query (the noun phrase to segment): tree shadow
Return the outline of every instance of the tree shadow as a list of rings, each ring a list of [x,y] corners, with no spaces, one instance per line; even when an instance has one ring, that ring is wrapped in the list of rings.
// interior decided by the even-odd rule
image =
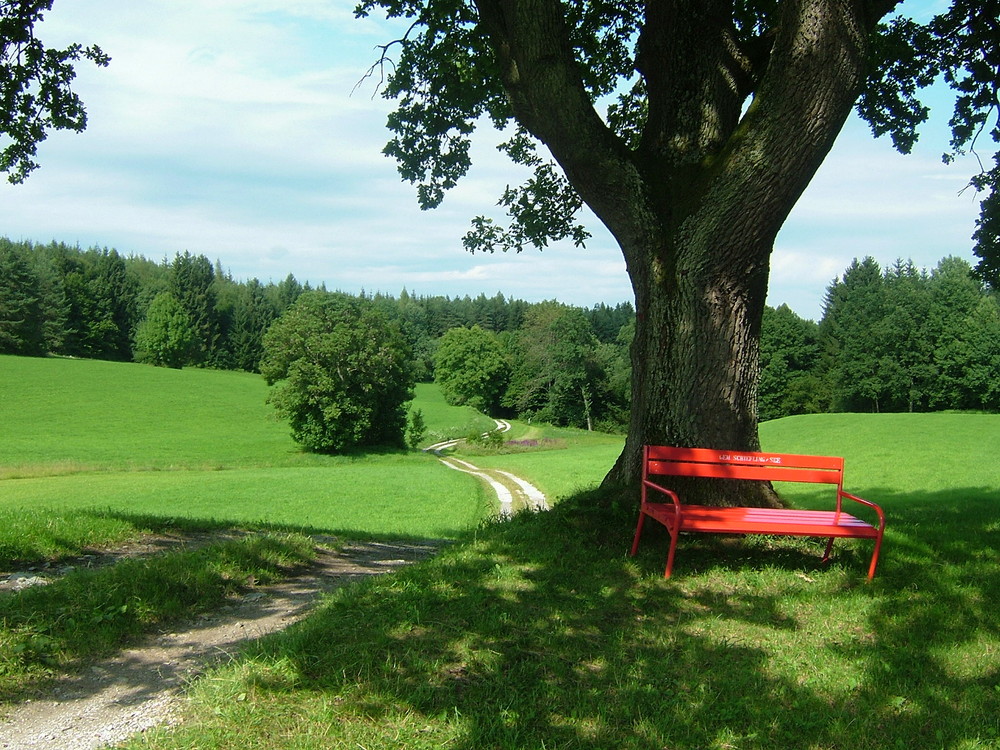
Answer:
[[[333,740],[354,741],[374,724],[428,720],[429,737],[459,748],[756,747],[875,748],[904,747],[993,747],[1000,741],[1000,633],[992,605],[1000,593],[1000,562],[993,542],[1000,509],[988,488],[969,488],[960,492],[967,513],[942,508],[956,493],[878,494],[890,516],[881,571],[873,584],[865,582],[867,551],[843,546],[844,561],[824,571],[798,550],[776,555],[760,548],[740,557],[741,573],[725,556],[732,545],[708,545],[686,559],[671,581],[662,580],[662,556],[649,552],[632,561],[625,558],[634,515],[575,510],[571,501],[546,514],[526,515],[480,532],[476,541],[454,547],[421,567],[350,589],[286,635],[265,641],[251,657],[245,679],[262,704],[290,690],[337,697],[323,703]]]

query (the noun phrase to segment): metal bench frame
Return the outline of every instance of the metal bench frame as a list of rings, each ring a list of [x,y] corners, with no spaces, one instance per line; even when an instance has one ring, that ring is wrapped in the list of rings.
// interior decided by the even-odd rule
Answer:
[[[630,555],[636,555],[646,516],[663,524],[671,536],[664,578],[670,578],[680,532],[743,534],[765,534],[829,538],[822,561],[828,562],[835,538],[862,538],[875,540],[867,579],[872,580],[876,571],[885,525],[885,513],[877,504],[843,491],[844,459],[839,457],[733,451],[646,445],[643,450],[643,469],[640,511]],[[830,511],[740,507],[721,507],[682,504],[677,493],[651,480],[658,476],[704,477],[761,481],[802,482],[836,485],[836,506]],[[872,509],[877,516],[877,527],[842,510],[844,497]],[[650,490],[666,496],[668,500],[658,502],[650,500]]]

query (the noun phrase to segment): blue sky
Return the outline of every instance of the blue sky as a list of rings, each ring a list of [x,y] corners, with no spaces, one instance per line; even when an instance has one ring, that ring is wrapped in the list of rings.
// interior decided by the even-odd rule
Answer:
[[[522,174],[495,152],[496,136],[485,130],[477,140],[472,173],[435,211],[420,212],[413,187],[399,181],[394,162],[380,154],[388,136],[384,119],[392,104],[372,95],[372,85],[353,90],[375,58],[375,45],[393,38],[393,29],[380,19],[353,19],[353,0],[116,0],[57,0],[43,27],[43,38],[51,45],[98,42],[114,59],[106,70],[82,64],[76,87],[86,104],[91,122],[85,134],[57,133],[40,146],[41,168],[19,186],[0,183],[0,234],[13,239],[107,247],[160,260],[183,250],[217,259],[238,279],[281,280],[287,273],[331,289],[456,295],[502,294],[531,301],[552,299],[583,306],[632,300],[621,252],[595,219],[587,223],[594,237],[583,250],[568,245],[514,255],[470,255],[460,242],[472,216],[497,213],[494,204],[506,185],[518,182]],[[773,256],[768,304],[787,304],[804,317],[819,319],[826,286],[856,257],[871,255],[884,265],[903,257],[929,269],[948,254],[974,261],[970,240],[979,204],[970,191],[959,195],[973,169],[973,164],[941,165],[948,113],[942,106],[912,156],[898,156],[887,140],[873,141],[864,124],[852,120],[779,235]]]

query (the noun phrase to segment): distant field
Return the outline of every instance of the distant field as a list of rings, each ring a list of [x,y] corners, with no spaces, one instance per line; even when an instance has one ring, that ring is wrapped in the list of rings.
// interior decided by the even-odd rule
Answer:
[[[4,396],[0,408],[0,516],[5,512],[134,514],[240,523],[263,522],[355,534],[452,536],[476,524],[488,509],[488,497],[476,479],[441,468],[431,456],[404,451],[336,457],[303,453],[265,402],[268,387],[258,375],[195,369],[172,370],[141,365],[84,360],[0,357],[0,378]],[[414,405],[423,410],[430,432],[467,434],[486,420],[472,410],[447,406],[431,386],[421,385]]]
[[[46,473],[68,470],[211,468],[316,464],[316,459],[299,451],[286,426],[273,417],[273,410],[265,402],[268,387],[259,375],[196,369],[176,370],[145,365],[87,360],[22,358],[0,355],[0,381],[3,385],[0,421],[4,428],[0,440],[0,475]]]
[[[432,457],[412,450],[339,456],[319,456],[302,452],[266,403],[268,387],[258,375],[197,369],[174,370],[135,364],[53,358],[43,359],[0,356],[0,378],[4,395],[0,409],[0,515],[32,513],[58,519],[60,527],[79,513],[235,524],[265,523],[355,535],[407,535],[449,537],[471,528],[492,511],[493,495],[474,477],[445,469]],[[513,470],[534,482],[553,499],[598,483],[620,452],[621,438],[516,424],[517,436],[558,435],[561,449],[483,458],[483,464]],[[468,408],[449,406],[433,384],[418,384],[412,408],[422,410],[427,427],[425,444],[485,431],[495,426],[493,420]],[[13,551],[37,546],[15,538],[7,546]]]
[[[761,424],[761,441],[766,451],[836,455],[845,457],[845,483],[847,489],[863,496],[867,493],[874,499],[883,494],[905,496],[909,493],[955,493],[957,500],[963,491],[995,493],[1000,484],[1000,463],[997,459],[996,446],[1000,445],[1000,414],[933,413],[929,414],[840,414],[795,416]]]

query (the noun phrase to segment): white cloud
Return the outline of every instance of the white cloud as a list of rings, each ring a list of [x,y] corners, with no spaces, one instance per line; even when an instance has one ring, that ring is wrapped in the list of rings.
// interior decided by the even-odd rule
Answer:
[[[413,188],[400,182],[393,163],[380,153],[388,137],[384,124],[390,104],[373,95],[374,81],[353,90],[377,55],[374,47],[399,35],[400,25],[375,18],[354,20],[353,3],[324,0],[145,0],[141,3],[79,0],[55,4],[43,27],[49,44],[98,42],[114,59],[108,70],[81,64],[77,88],[87,105],[91,123],[85,134],[54,134],[41,148],[42,168],[20,186],[0,185],[0,231],[14,238],[117,247],[120,251],[159,258],[186,250],[217,258],[239,278],[281,279],[288,274],[335,288],[461,295],[498,292],[527,299],[557,299],[583,305],[632,299],[623,260],[610,235],[590,217],[593,238],[587,251],[565,246],[518,255],[472,256],[462,249],[461,238],[475,214],[499,215],[495,203],[506,183],[517,183],[523,173],[494,150],[497,136],[487,133],[474,145],[474,169],[435,212],[419,212]],[[949,253],[967,256],[976,210],[970,196],[956,197],[969,171],[941,166],[935,146],[906,159],[870,139],[863,126],[851,124],[779,236],[773,258],[769,304],[786,302],[802,315],[817,318],[825,287],[854,258],[870,254],[885,264],[900,256],[928,266]]]

